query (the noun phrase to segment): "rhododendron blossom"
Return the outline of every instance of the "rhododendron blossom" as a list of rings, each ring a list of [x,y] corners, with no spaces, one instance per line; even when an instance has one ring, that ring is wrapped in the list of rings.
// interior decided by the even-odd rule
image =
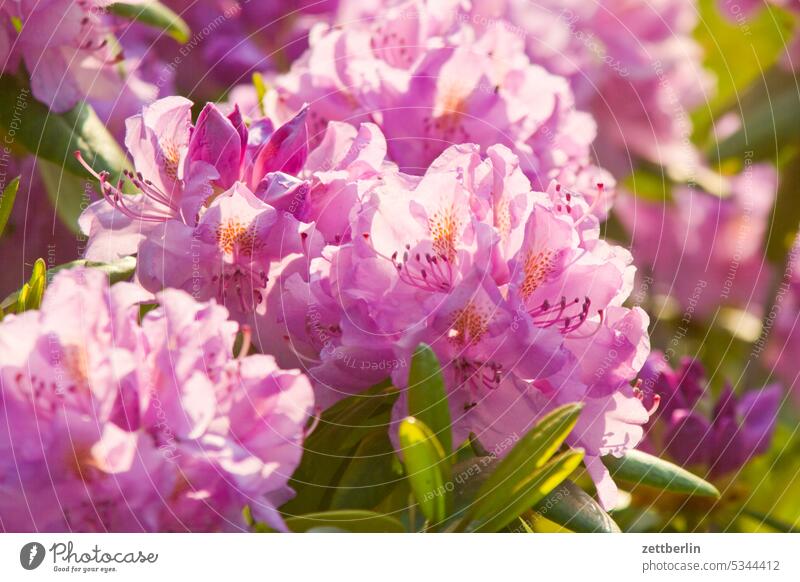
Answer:
[[[525,58],[521,39],[499,25],[479,36],[459,15],[457,2],[446,4],[449,9],[426,2],[396,2],[378,19],[365,15],[344,21],[340,27],[315,26],[311,34],[311,47],[286,74],[273,79],[274,90],[266,98],[270,115],[286,120],[307,102],[311,105],[309,132],[314,143],[321,138],[330,119],[356,124],[372,120],[386,134],[389,157],[408,173],[421,174],[449,145],[473,142],[485,147],[500,143],[513,149],[536,188],[542,190],[554,178],[590,197],[598,194],[593,184],[603,182],[611,195],[612,177],[591,162],[590,147],[597,131],[592,117],[575,109],[575,100],[567,82]]]
[[[2,383],[0,523],[6,531],[208,531],[244,529],[242,508],[249,505],[253,515],[280,530],[284,527],[276,508],[293,494],[286,483],[300,459],[304,429],[313,401],[309,382],[298,372],[280,370],[268,355],[232,356],[238,325],[228,319],[227,310],[213,302],[199,304],[183,291],[167,290],[155,296],[159,306],[138,322],[139,304],[153,297],[141,288],[125,282],[109,287],[102,272],[80,269],[57,274],[39,310],[5,318],[0,327],[0,379]]]
[[[639,441],[648,414],[630,384],[649,351],[645,312],[620,306],[630,291],[633,274],[629,254],[597,238],[598,221],[581,197],[554,185],[550,193],[533,191],[510,151],[502,146],[491,147],[484,159],[474,144],[449,147],[418,180],[388,168],[388,178],[360,184],[366,189],[349,212],[349,229],[307,264],[298,258],[271,289],[273,308],[253,320],[260,346],[306,368],[323,406],[373,384],[390,371],[397,386],[406,386],[410,354],[420,342],[430,344],[443,364],[456,439],[466,439],[472,432],[489,448],[511,435],[523,433],[545,412],[564,402],[589,402],[581,421],[588,431],[578,439],[587,449],[587,459],[603,484],[601,499],[607,507],[614,504],[614,486],[597,464],[602,454],[621,454]],[[395,411],[397,419],[405,415],[402,395]]]

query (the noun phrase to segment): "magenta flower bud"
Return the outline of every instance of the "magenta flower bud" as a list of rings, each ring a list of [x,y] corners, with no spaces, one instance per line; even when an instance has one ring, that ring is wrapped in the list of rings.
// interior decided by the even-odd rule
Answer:
[[[303,166],[308,155],[308,134],[306,122],[309,107],[303,107],[300,112],[289,121],[275,130],[266,143],[257,151],[253,164],[251,176],[251,183],[257,184],[270,172],[282,172],[288,174],[297,174]]]

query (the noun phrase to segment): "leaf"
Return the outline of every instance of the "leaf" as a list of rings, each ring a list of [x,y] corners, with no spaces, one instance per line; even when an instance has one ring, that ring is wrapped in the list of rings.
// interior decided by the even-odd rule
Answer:
[[[6,131],[6,138],[19,143],[31,153],[55,164],[78,176],[86,176],[86,171],[74,157],[74,151],[80,151],[84,159],[96,169],[109,171],[115,179],[129,164],[119,145],[96,114],[90,105],[82,102],[66,113],[54,114],[43,104],[32,98],[30,88],[12,76],[4,75],[0,77],[0,127]]]
[[[772,3],[769,10],[761,10],[749,17],[744,26],[731,21],[720,13],[718,0],[700,0],[698,4],[700,18],[694,36],[703,48],[704,68],[711,71],[715,78],[715,90],[713,94],[706,92],[708,100],[693,112],[692,119],[697,135],[705,135],[724,110],[737,107],[742,93],[750,84],[759,80],[765,70],[778,60],[781,54],[785,52],[785,39],[791,37],[792,17]]]
[[[262,116],[266,116],[264,104],[264,100],[268,90],[268,87],[261,73],[255,72],[252,76],[252,82],[255,89],[259,111]]]
[[[130,279],[135,270],[136,260],[134,257],[125,257],[112,263],[106,263],[90,261],[82,259],[59,265],[47,270],[46,280],[51,280],[54,275],[62,270],[78,267],[84,267],[97,269],[103,271],[108,275],[111,284],[121,281]],[[24,291],[20,290],[9,295],[0,304],[0,309],[7,310],[11,309],[18,305]],[[25,291],[26,294],[30,291]]]
[[[399,521],[387,515],[363,510],[336,510],[325,512],[319,512],[293,517],[288,517],[284,520],[288,528],[294,532],[305,532],[312,529],[325,528],[334,528],[354,533],[404,533],[405,529]]]
[[[800,528],[794,526],[790,524],[766,514],[746,508],[741,508],[741,514],[761,524],[766,525],[777,532],[786,533],[792,533],[796,534],[800,533]]]
[[[536,515],[543,517],[563,527],[575,532],[584,533],[619,533],[621,529],[590,495],[570,480],[565,480],[532,508]]]
[[[93,183],[66,172],[59,166],[45,160],[39,159],[37,164],[46,192],[62,223],[70,229],[74,234],[81,234],[78,220],[83,210],[90,200],[87,194],[87,183],[90,189]]]
[[[35,262],[29,282],[30,290],[25,303],[25,310],[38,309],[41,305],[42,300],[46,285],[47,277],[47,271],[45,262],[41,257]]]
[[[448,457],[452,451],[451,420],[444,380],[441,373],[440,363],[431,348],[422,343],[416,350],[412,358],[409,376],[407,394],[409,415],[414,417],[421,421],[432,430]]]
[[[109,5],[107,10],[115,15],[129,20],[136,21],[157,29],[165,31],[171,37],[181,44],[188,42],[191,33],[189,27],[181,17],[162,3],[154,0],[148,0],[138,3],[115,2]]]
[[[0,236],[2,236],[13,208],[20,182],[20,176],[18,176],[10,181],[2,192],[2,196],[0,199]]]
[[[627,452],[623,457],[619,458],[609,455],[602,458],[603,462],[609,470],[613,478],[636,484],[647,485],[661,490],[685,494],[719,498],[721,494],[714,486],[701,478],[674,464],[649,454],[634,449]]]
[[[490,532],[496,532],[503,528],[539,502],[574,471],[583,459],[583,450],[575,449],[561,453],[542,466],[531,473],[516,481],[512,487],[504,489],[502,493],[492,497],[490,503],[486,503],[481,506],[480,510],[475,512],[474,519],[468,526],[469,531]]]
[[[423,514],[432,525],[441,524],[448,516],[452,503],[452,493],[446,471],[448,464],[441,444],[431,430],[421,421],[412,417],[408,417],[399,425],[398,434],[407,477],[413,494]]]
[[[481,486],[462,520],[462,526],[482,516],[490,515],[497,510],[498,505],[513,497],[521,482],[525,481],[537,469],[543,466],[558,449],[575,425],[582,408],[581,404],[575,403],[562,406],[549,413],[524,435],[503,460],[499,462]]]
[[[794,83],[781,87],[767,87],[758,92],[760,98],[751,100],[748,104],[742,105],[743,111],[742,125],[737,131],[709,149],[709,156],[717,161],[730,158],[775,159],[785,144],[796,139],[800,132],[800,96]]]
[[[476,511],[484,498],[488,498],[498,495],[505,487],[529,473],[533,470],[540,467],[556,452],[573,428],[578,419],[582,405],[575,403],[562,406],[552,411],[538,422],[514,447],[510,452],[497,466],[483,485],[478,493],[476,503]]]
[[[402,482],[403,474],[396,457],[394,449],[386,431],[377,431],[365,437],[360,443],[343,472],[337,484],[330,503],[330,509],[373,509],[390,494],[392,490]]]
[[[303,445],[303,454],[300,464],[289,482],[297,494],[281,508],[288,513],[299,514],[328,509],[341,478],[362,440],[374,433],[386,433],[391,410],[399,391],[383,382],[361,393],[343,399],[322,413],[316,427],[306,439]]]

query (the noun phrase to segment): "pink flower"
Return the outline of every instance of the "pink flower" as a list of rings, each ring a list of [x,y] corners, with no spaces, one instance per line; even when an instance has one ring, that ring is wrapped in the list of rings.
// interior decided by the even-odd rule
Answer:
[[[126,140],[136,171],[124,175],[140,193],[132,196],[121,193],[121,185],[111,185],[107,173],[96,174],[105,199],[90,205],[79,221],[89,240],[85,257],[94,260],[107,260],[138,253],[137,279],[152,292],[170,286],[191,292],[200,299],[216,298],[239,314],[255,309],[262,303],[270,261],[294,252],[303,252],[316,238],[288,209],[294,203],[298,214],[308,190],[308,183],[285,172],[299,172],[307,155],[305,111],[273,132],[268,124],[256,124],[255,131],[249,131],[236,108],[226,117],[211,103],[203,109],[195,126],[191,121],[191,102],[181,97],[168,97],[144,108],[141,114],[128,119]]]
[[[214,303],[198,303],[182,291],[169,290],[155,297],[160,305],[138,323],[139,303],[152,297],[139,287],[124,282],[109,288],[103,274],[85,269],[59,273],[46,293],[41,310],[7,316],[0,325],[2,409],[0,439],[0,522],[5,531],[210,531],[243,529],[242,508],[249,505],[255,517],[279,529],[284,528],[276,507],[292,496],[286,481],[299,462],[304,428],[312,403],[311,387],[300,373],[279,370],[270,356],[231,357],[237,325],[227,319],[227,311]]]
[[[140,97],[148,91],[130,63],[124,76],[117,67],[121,59],[118,48],[108,41],[109,35],[113,34],[115,24],[106,11],[110,0],[8,0],[0,9],[0,72],[15,74],[22,61],[30,76],[31,89],[35,98],[44,103],[54,112],[63,113],[87,97],[96,99],[107,104],[118,99],[120,92],[133,90]]]
[[[414,2],[395,2],[377,18],[356,18],[331,29],[319,24],[312,32],[310,50],[294,63],[290,71],[273,79],[274,89],[266,98],[270,115],[285,120],[306,103],[310,104],[309,133],[314,144],[321,138],[329,121],[336,120],[356,124],[371,121],[379,126],[387,138],[388,156],[409,174],[422,174],[449,145],[473,142],[485,148],[495,144],[505,144],[518,155],[523,169],[539,190],[544,190],[553,178],[589,197],[596,195],[595,183],[604,182],[611,193],[612,177],[592,164],[590,150],[597,129],[591,117],[576,111],[574,98],[567,81],[530,62],[524,55],[520,39],[500,25],[479,36],[461,15],[457,3],[443,7]]]
[[[673,297],[683,309],[689,309],[702,317],[709,317],[722,306],[734,307],[761,317],[771,271],[763,250],[777,188],[777,173],[770,164],[748,164],[742,172],[728,180],[729,196],[722,198],[704,191],[687,187],[676,187],[672,193],[673,201],[658,203],[628,196],[620,197],[616,206],[616,212],[630,234],[632,251],[644,273],[652,275],[654,292]]]
[[[261,348],[281,355],[283,365],[302,365],[314,383],[318,401],[323,407],[392,375],[395,386],[406,387],[410,355],[420,342],[430,344],[442,363],[457,440],[474,432],[489,449],[515,433],[520,437],[541,415],[561,403],[579,401],[587,403],[580,421],[587,429],[573,441],[587,449],[592,470],[603,483],[603,504],[613,505],[614,489],[597,463],[603,454],[621,454],[639,442],[648,414],[631,385],[649,350],[646,315],[640,310],[621,307],[631,290],[633,273],[628,252],[599,240],[599,225],[586,199],[553,185],[550,192],[534,192],[512,153],[502,146],[491,147],[483,158],[477,145],[463,145],[447,148],[421,177],[410,177],[388,166],[378,177],[360,181],[343,232],[317,255],[298,256],[282,263],[270,283],[266,311],[254,314],[253,323]],[[407,414],[402,395],[394,413],[396,420]]]

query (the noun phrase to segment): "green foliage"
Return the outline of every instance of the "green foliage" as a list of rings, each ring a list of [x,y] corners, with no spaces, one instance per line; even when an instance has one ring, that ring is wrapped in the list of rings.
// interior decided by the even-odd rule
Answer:
[[[773,6],[768,10],[760,10],[741,25],[728,19],[720,13],[717,0],[699,0],[700,18],[694,35],[704,51],[704,65],[714,76],[717,90],[712,93],[707,103],[701,104],[692,116],[696,136],[706,136],[717,118],[724,112],[736,108],[748,86],[760,82],[765,70],[769,69],[778,59],[785,49],[785,41],[791,36],[792,20],[787,13]]]
[[[407,394],[409,415],[421,421],[431,430],[441,444],[445,454],[449,456],[452,450],[451,419],[443,377],[441,373],[439,361],[429,346],[422,344],[417,349],[412,358],[409,377]]]
[[[83,210],[88,204],[87,185],[86,179],[66,172],[60,167],[50,162],[41,159],[36,162],[49,199],[62,223],[74,233],[79,234],[78,220]],[[93,186],[90,181],[88,185]]]
[[[553,489],[575,469],[582,458],[582,452],[561,455],[552,462],[548,462],[561,445],[576,423],[581,409],[577,403],[560,407],[546,416],[517,442],[511,451],[500,461],[480,488],[457,527],[460,531],[467,528],[486,531],[505,526],[524,510],[529,509]],[[524,505],[515,516],[511,513]]]
[[[0,201],[0,237],[3,234],[14,205],[20,182],[20,177],[18,176],[10,181],[4,189]]]
[[[534,514],[545,518],[571,531],[582,533],[615,533],[620,531],[619,527],[591,496],[573,482],[567,479],[534,506]]]
[[[446,485],[449,481],[449,472],[443,447],[429,427],[420,420],[409,417],[401,422],[398,433],[407,478],[414,496],[423,514],[429,523],[435,527],[446,520],[452,505],[452,497],[451,492]]]
[[[140,3],[115,2],[108,6],[108,11],[117,16],[144,24],[165,32],[179,43],[184,44],[190,39],[190,29],[181,17],[162,3],[154,0],[147,0]]]
[[[603,457],[603,462],[610,471],[613,478],[639,485],[645,485],[665,491],[684,494],[718,498],[720,494],[717,488],[703,479],[680,467],[662,459],[637,450],[630,450],[622,457],[607,456]]]
[[[375,434],[387,434],[390,412],[398,393],[396,389],[384,383],[358,394],[344,399],[322,413],[315,428],[305,440],[303,457],[289,484],[296,492],[295,497],[283,507],[286,512],[292,514],[303,514],[331,508],[340,483],[354,463],[364,462],[357,452],[363,441]],[[379,471],[385,474],[393,472],[394,455],[379,455],[373,459],[375,466],[380,465]],[[340,499],[336,507],[342,507]],[[365,496],[360,503],[367,502]],[[370,509],[362,506],[358,509]]]
[[[47,270],[42,280],[49,281],[58,272],[65,269],[70,269],[78,266],[98,269],[106,273],[112,284],[121,281],[130,279],[135,271],[136,261],[135,257],[125,257],[111,263],[95,262],[82,259],[59,265]],[[0,309],[5,312],[12,311],[23,311],[34,307],[29,307],[31,303],[30,293],[34,276],[45,268],[45,262],[39,258],[34,266],[34,271],[29,281],[20,290],[9,295],[0,304]],[[40,302],[34,308],[38,308]]]
[[[290,531],[297,532],[306,532],[311,530],[328,531],[342,531],[354,533],[403,533],[405,530],[401,522],[390,516],[363,510],[337,510],[325,512],[316,512],[298,516],[285,518],[286,524]]]
[[[17,293],[15,301],[11,304],[2,306],[2,311],[12,310],[18,313],[33,309],[39,309],[47,282],[47,275],[46,266],[44,260],[40,258],[35,262],[30,278]]]
[[[86,176],[86,170],[75,160],[74,151],[80,151],[85,160],[98,170],[106,170],[116,177],[129,165],[124,153],[90,105],[82,102],[66,113],[56,114],[49,111],[47,107],[33,98],[27,83],[9,75],[2,75],[0,79],[0,127],[6,134],[7,143],[18,145],[40,158],[47,160],[78,176]]]

